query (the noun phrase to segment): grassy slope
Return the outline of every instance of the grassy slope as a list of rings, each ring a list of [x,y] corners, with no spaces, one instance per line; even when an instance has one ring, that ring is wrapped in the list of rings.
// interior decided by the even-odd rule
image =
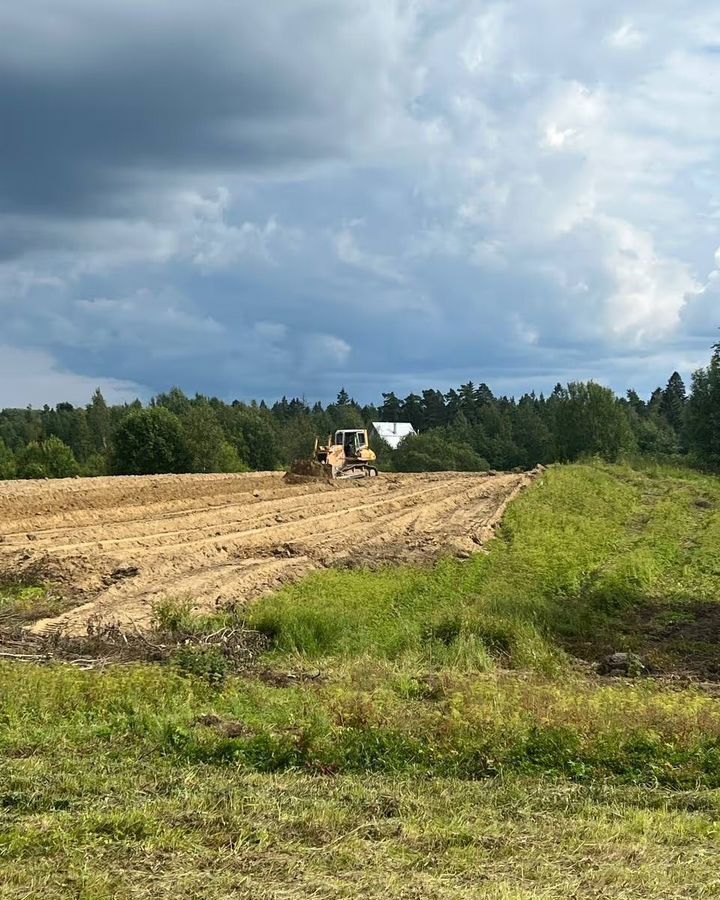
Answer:
[[[0,898],[49,897],[487,897],[710,897],[720,895],[716,863],[720,833],[720,707],[706,691],[635,682],[602,682],[579,675],[568,662],[567,648],[591,657],[611,648],[636,647],[667,669],[711,671],[717,650],[703,636],[720,592],[720,483],[680,471],[575,466],[553,471],[513,507],[490,556],[444,564],[435,571],[331,572],[309,579],[256,606],[250,620],[276,641],[267,664],[288,671],[323,671],[324,678],[284,687],[230,676],[220,685],[167,668],[135,667],[97,673],[0,665]]]
[[[619,649],[653,650],[649,626],[637,633],[638,616],[642,614],[646,626],[656,625],[655,616],[669,623],[694,620],[695,613],[720,597],[720,480],[681,470],[650,468],[642,473],[627,467],[575,466],[550,470],[545,479],[511,508],[492,553],[466,562],[447,561],[431,575],[413,570],[321,574],[289,588],[256,607],[250,622],[274,637],[280,649],[320,657],[327,655],[357,656],[365,653],[398,661],[415,656],[420,663],[491,669],[500,657],[505,664],[553,671],[558,665],[558,646],[583,647],[589,657]],[[684,660],[676,657],[672,662],[692,668],[698,662],[689,646]]]

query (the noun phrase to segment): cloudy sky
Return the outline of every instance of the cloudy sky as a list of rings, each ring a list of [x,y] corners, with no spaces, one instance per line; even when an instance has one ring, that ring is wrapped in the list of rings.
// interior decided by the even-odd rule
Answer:
[[[230,399],[290,395],[329,399],[343,383],[359,400],[375,400],[380,393],[485,380],[499,393],[547,388],[559,380],[592,377],[619,389],[632,385],[645,392],[678,368],[685,374],[706,361],[720,325],[720,7],[711,0],[505,0],[203,0],[0,0],[0,406],[85,401],[97,384],[113,400],[149,395],[173,385]]]

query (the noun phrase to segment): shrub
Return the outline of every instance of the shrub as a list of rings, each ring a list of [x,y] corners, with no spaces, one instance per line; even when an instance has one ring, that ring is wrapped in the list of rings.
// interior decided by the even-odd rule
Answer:
[[[31,479],[36,478],[57,478],[72,477],[79,474],[79,466],[70,448],[59,438],[52,436],[42,442],[31,442],[20,452],[18,460],[18,473],[21,478]]]
[[[103,476],[107,474],[107,457],[102,453],[92,453],[80,467],[80,474],[84,477],[92,477]]]
[[[188,472],[191,467],[191,457],[181,423],[178,417],[164,407],[132,410],[121,422],[114,433],[111,469],[114,474],[139,475]]]
[[[218,686],[222,685],[231,668],[231,663],[217,647],[202,647],[189,645],[175,651],[172,658],[173,663],[185,674],[192,675],[206,679],[210,684]]]
[[[225,473],[240,473],[249,471],[247,464],[243,461],[235,447],[225,440],[220,446],[217,457],[217,471]]]
[[[468,443],[452,441],[442,429],[436,429],[424,434],[408,436],[402,440],[393,457],[393,467],[399,472],[454,471],[484,471],[491,467]]]

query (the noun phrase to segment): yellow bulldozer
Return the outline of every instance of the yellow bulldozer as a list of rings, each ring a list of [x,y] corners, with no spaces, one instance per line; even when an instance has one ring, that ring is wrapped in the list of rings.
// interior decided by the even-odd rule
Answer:
[[[370,449],[367,429],[342,429],[328,436],[327,443],[323,445],[316,436],[312,458],[295,461],[290,471],[292,475],[304,477],[319,477],[327,480],[372,477],[378,476],[378,468],[374,465],[377,455]]]

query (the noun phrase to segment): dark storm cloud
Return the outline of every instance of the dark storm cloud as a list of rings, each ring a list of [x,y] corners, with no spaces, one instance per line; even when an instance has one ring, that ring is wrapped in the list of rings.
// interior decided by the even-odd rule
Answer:
[[[374,103],[374,47],[349,41],[337,3],[321,2],[306,4],[306,15],[300,16],[288,0],[274,0],[273,4],[210,2],[199,8],[185,2],[148,4],[62,3],[53,15],[61,21],[64,44],[39,46],[42,29],[30,27],[34,16],[40,20],[50,7],[36,0],[28,0],[17,14],[0,13],[4,34],[0,55],[0,208],[3,213],[37,213],[68,216],[133,214],[142,203],[142,180],[146,175],[161,181],[177,174],[216,171],[250,171],[264,173],[339,154],[363,127],[368,105]]]
[[[681,16],[670,0],[658,0],[651,10],[639,0],[609,0],[601,4],[398,0],[46,0],[0,0],[0,403],[74,399],[97,379],[115,392],[147,394],[173,384],[233,398],[298,393],[329,398],[343,382],[364,400],[390,388],[400,392],[483,379],[502,391],[551,386],[554,380],[590,376],[621,386],[649,386],[677,366],[685,372],[704,361],[717,324],[717,129],[719,60],[703,48],[720,40],[720,15],[707,0],[689,0]]]

